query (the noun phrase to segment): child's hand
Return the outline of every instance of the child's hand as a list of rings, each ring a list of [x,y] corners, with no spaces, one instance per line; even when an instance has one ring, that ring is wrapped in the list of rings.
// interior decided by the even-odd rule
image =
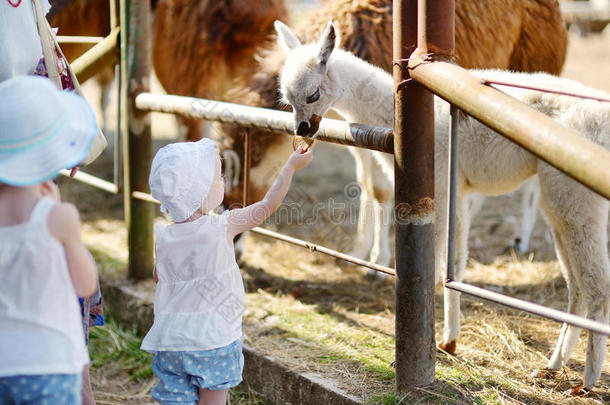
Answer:
[[[303,151],[301,146],[299,146],[296,151],[292,153],[288,160],[288,164],[292,166],[295,171],[303,168],[307,166],[311,162],[313,158],[313,154],[311,148],[304,152]]]

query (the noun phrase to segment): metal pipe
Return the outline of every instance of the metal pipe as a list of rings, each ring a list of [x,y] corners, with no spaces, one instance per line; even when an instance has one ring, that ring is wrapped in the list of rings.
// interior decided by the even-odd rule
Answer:
[[[117,117],[113,137],[114,140],[113,145],[113,182],[119,191],[121,188],[121,135],[121,108],[120,97],[117,97],[116,110]],[[117,64],[115,67],[115,79],[117,84],[117,88],[121,89],[121,65]]]
[[[128,99],[128,88],[127,84],[128,80],[127,64],[129,56],[127,51],[128,47],[129,12],[130,0],[119,0],[119,18],[120,28],[124,34],[120,36],[120,54],[118,90],[119,93],[117,106],[118,118],[117,128],[120,135],[121,164],[122,168],[121,173],[121,187],[123,194],[123,202],[124,220],[127,228],[129,228],[131,221],[131,203],[132,199],[129,169],[130,165],[129,158],[129,144],[127,134],[129,122],[127,109]]]
[[[449,182],[447,204],[448,214],[447,212],[448,223],[447,246],[447,268],[446,277],[449,281],[454,279],[455,261],[455,237],[456,215],[457,183],[458,151],[458,119],[459,111],[455,105],[451,105],[450,110],[450,119],[449,149],[448,176]]]
[[[542,159],[610,200],[610,152],[582,136],[575,131],[562,126],[544,114],[534,110],[519,101],[481,83],[480,79],[459,66],[443,62],[428,63],[416,55],[409,60],[410,76],[433,92],[491,128],[497,131]]]
[[[115,27],[108,36],[84,53],[70,64],[80,84],[84,82],[106,67],[115,64],[119,58],[119,53],[118,38],[120,30],[118,27]]]
[[[190,117],[236,124],[249,128],[261,128],[293,135],[294,131],[294,119],[291,113],[276,110],[260,108],[211,100],[169,95],[146,93],[140,93],[136,98],[136,107],[142,110],[180,114]],[[360,147],[389,153],[393,153],[393,133],[391,128],[376,127],[354,123],[350,124],[344,121],[323,118],[315,139],[340,144]]]
[[[446,281],[445,287],[490,301],[547,318],[566,323],[598,333],[610,336],[610,326],[562,311],[550,308],[544,306],[494,292],[456,281]]]
[[[110,27],[112,29],[118,26],[119,26],[118,16],[117,9],[117,0],[106,0],[109,1]]]
[[[426,30],[427,26],[426,21],[427,23],[426,6],[427,4],[425,0],[418,0],[417,3],[417,51],[422,54],[426,54],[428,52],[427,48],[428,44],[427,37],[427,32]]]
[[[433,95],[415,81],[410,80],[405,64],[409,57],[410,46],[418,40],[418,47],[414,53],[426,53],[428,48],[435,49],[438,45],[427,45],[436,36],[428,29],[435,24],[443,34],[452,34],[451,30],[443,31],[443,23],[451,18],[453,12],[452,1],[398,0],[393,2],[393,48],[394,106],[395,200],[396,292],[395,330],[396,342],[396,389],[401,392],[433,383],[436,356],[434,322],[434,120]],[[437,21],[431,21],[425,10],[447,15]]]
[[[486,85],[495,85],[511,87],[519,88],[561,95],[603,102],[610,102],[610,98],[590,95],[591,94],[578,93],[563,91],[555,89],[535,86],[528,86],[518,83],[486,79],[481,77],[481,82]]]
[[[306,248],[313,252],[319,252],[334,257],[374,270],[390,275],[395,276],[396,274],[394,269],[371,262],[359,259],[355,257],[315,244],[265,229],[263,228],[257,227],[252,229],[253,232],[280,240],[289,243]]]
[[[150,194],[138,191],[134,191],[130,194],[134,199],[138,199],[144,201],[150,202],[158,205],[161,203]]]
[[[60,172],[60,174],[66,177],[73,178],[73,179],[113,194],[118,194],[118,189],[115,184],[112,183],[92,175],[84,172],[80,170],[72,177],[69,170],[63,169]]]
[[[60,44],[66,43],[70,43],[91,44],[96,44],[102,41],[105,37],[91,36],[67,36],[59,35],[55,37]]]
[[[244,139],[244,162],[243,185],[243,207],[247,206],[249,203],[249,186],[250,180],[251,158],[252,135],[249,130],[246,129]]]

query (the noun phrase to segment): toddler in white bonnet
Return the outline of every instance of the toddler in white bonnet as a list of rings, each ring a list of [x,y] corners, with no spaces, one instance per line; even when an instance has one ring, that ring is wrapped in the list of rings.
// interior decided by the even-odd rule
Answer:
[[[173,223],[167,226],[157,225],[155,229],[155,248],[156,254],[155,277],[157,281],[154,306],[155,317],[153,325],[142,342],[142,349],[155,353],[151,368],[160,381],[152,390],[153,398],[163,404],[225,404],[228,390],[240,383],[243,366],[241,321],[244,308],[244,287],[233,249],[233,240],[236,235],[259,225],[281,204],[287,193],[294,172],[306,166],[313,158],[311,150],[303,152],[300,148],[290,156],[263,200],[243,208],[226,211],[220,216],[206,214],[221,204],[224,196],[224,185],[219,154],[211,140],[204,139],[197,142],[174,143],[161,148],[153,159],[149,181],[152,196],[161,202],[161,210],[171,216]]]

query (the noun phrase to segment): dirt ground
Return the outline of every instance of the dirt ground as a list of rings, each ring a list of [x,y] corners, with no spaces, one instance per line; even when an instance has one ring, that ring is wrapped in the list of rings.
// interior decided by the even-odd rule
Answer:
[[[241,262],[248,293],[244,330],[248,343],[298,370],[312,372],[334,378],[344,390],[372,401],[375,395],[392,390],[392,381],[382,379],[350,357],[333,361],[331,368],[327,360],[330,350],[321,340],[318,345],[287,331],[279,308],[311,309],[315,314],[325,314],[342,325],[375,331],[381,339],[392,339],[394,324],[393,280],[371,281],[362,270],[320,255],[259,236],[249,235]],[[438,363],[441,370],[456,362],[468,364],[483,373],[514,377],[522,385],[513,389],[501,389],[498,398],[489,403],[610,403],[610,360],[606,360],[602,377],[591,399],[573,400],[564,394],[583,370],[585,339],[580,340],[569,369],[564,370],[566,377],[559,382],[534,382],[528,376],[532,368],[544,366],[559,331],[559,324],[464,297],[462,318],[464,347],[457,358],[438,353]],[[547,226],[540,214],[531,240],[531,252],[523,256],[503,254],[516,228],[519,216],[519,192],[510,195],[488,199],[473,224],[470,236],[470,261],[466,278],[468,282],[556,308],[566,309],[566,289],[557,264]],[[321,143],[316,149],[315,161],[310,167],[298,173],[287,199],[288,203],[299,203],[305,207],[318,206],[343,218],[338,224],[335,216],[318,216],[315,221],[295,226],[276,215],[266,227],[333,248],[347,251],[356,229],[357,200],[348,192],[355,179],[353,161],[344,148]],[[125,232],[122,226],[121,197],[109,195],[72,181],[62,180],[61,187],[65,199],[76,202],[83,216],[84,239],[89,246],[111,257],[120,265],[126,261]],[[568,56],[563,75],[610,93],[610,28],[604,33],[582,38],[570,33]],[[123,374],[107,379],[103,369],[93,369],[93,387],[101,403],[143,403],[149,401],[150,380],[133,383]],[[171,141],[178,132],[174,117],[154,113],[153,132],[157,144]],[[111,156],[106,156],[89,169],[93,172],[111,178]],[[439,291],[436,297],[437,341],[442,330],[442,295]],[[497,348],[504,353],[501,366],[499,358],[486,357],[487,348]],[[446,403],[473,403],[471,392],[464,397]],[[96,87],[87,84],[86,90],[93,100],[96,96]],[[316,320],[312,319],[294,328],[306,329]],[[139,394],[132,402],[126,393]],[[118,270],[105,266],[103,271],[110,273]],[[508,332],[498,332],[497,322]],[[508,335],[515,336],[513,342],[503,338]],[[112,399],[120,392],[122,400]],[[382,358],[387,365],[393,358]]]

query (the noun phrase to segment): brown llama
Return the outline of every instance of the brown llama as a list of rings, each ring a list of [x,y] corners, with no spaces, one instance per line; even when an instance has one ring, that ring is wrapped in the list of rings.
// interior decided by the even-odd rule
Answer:
[[[50,15],[51,19],[50,26],[59,28],[58,35],[73,36],[93,36],[106,37],[110,32],[110,7],[109,0],[73,0],[65,5],[57,14]],[[94,77],[101,89],[100,98],[101,112],[105,115],[107,106],[110,101],[109,96],[110,87],[114,79],[114,70],[112,66],[100,72]],[[72,43],[64,43],[60,45],[63,52],[69,62],[73,61],[93,46],[92,44]],[[103,122],[105,126],[106,121],[104,116]]]
[[[252,74],[255,69],[255,54],[259,48],[272,43],[274,30],[273,24],[276,19],[285,19],[286,15],[283,0],[160,0],[156,8],[153,49],[153,65],[160,83],[167,92],[172,94],[202,98],[222,99],[226,90],[230,88],[232,79]],[[180,121],[187,127],[186,139],[193,140],[201,138],[203,129],[203,121],[179,117]]]
[[[466,68],[496,68],[530,72],[540,71],[556,74],[560,73],[565,59],[567,44],[567,35],[561,19],[558,2],[554,0],[495,0],[481,1],[455,0],[455,62]],[[301,22],[294,31],[303,43],[316,42],[329,19],[333,21],[339,32],[341,40],[340,47],[373,64],[391,73],[392,57],[392,2],[388,0],[336,0],[324,4]],[[288,110],[279,100],[278,78],[284,59],[284,52],[275,43],[261,51],[259,64],[254,75],[229,93],[228,101],[260,107]],[[249,129],[253,139],[249,200],[261,199],[269,186],[267,182],[272,169],[285,159],[292,150],[292,139],[260,129]],[[227,149],[233,149],[242,160],[245,128],[223,124],[221,129],[214,133]],[[229,206],[242,200],[241,176],[239,186],[226,190],[225,206]]]

